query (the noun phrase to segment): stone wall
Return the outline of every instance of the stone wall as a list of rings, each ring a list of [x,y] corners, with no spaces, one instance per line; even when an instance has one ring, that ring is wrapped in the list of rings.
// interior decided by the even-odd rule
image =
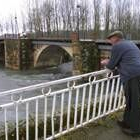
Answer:
[[[30,40],[24,39],[7,39],[4,41],[5,49],[5,67],[10,69],[17,70],[29,69],[30,68],[34,66],[32,66],[33,64],[33,53],[31,48],[31,44]]]
[[[92,72],[100,69],[100,52],[98,48],[98,47],[94,41],[80,41],[79,42],[77,33],[73,33],[71,38],[72,38],[73,55],[73,75],[76,75],[84,73]]]
[[[81,70],[83,70],[80,72],[85,73],[96,71],[100,69],[100,52],[97,45],[96,45],[94,41],[88,42],[84,41],[86,42],[82,41],[84,42],[80,42],[81,52],[82,68]]]
[[[17,39],[11,39],[13,40],[9,39],[7,39],[4,41],[5,47],[5,67],[10,69],[19,70],[20,68],[20,55],[19,40]]]
[[[72,43],[73,53],[73,75],[77,75],[81,74],[82,70],[82,65],[81,54],[81,50],[80,43],[78,39],[78,34],[75,32],[71,34]]]

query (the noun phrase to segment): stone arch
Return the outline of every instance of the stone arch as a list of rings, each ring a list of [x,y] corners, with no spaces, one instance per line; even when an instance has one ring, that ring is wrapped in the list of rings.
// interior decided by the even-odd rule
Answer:
[[[36,67],[39,59],[41,55],[45,50],[50,48],[52,46],[52,47],[56,47],[60,48],[66,52],[70,57],[71,59],[73,56],[73,51],[72,47],[68,47],[55,45],[40,45],[41,46],[36,46],[34,53],[34,67]]]

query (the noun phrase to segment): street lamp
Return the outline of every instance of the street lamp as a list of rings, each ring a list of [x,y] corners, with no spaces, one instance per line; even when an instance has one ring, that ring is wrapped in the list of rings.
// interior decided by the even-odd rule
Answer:
[[[77,27],[78,39],[79,41],[80,35],[80,31],[79,27],[80,23],[79,24],[80,16],[80,10],[81,6],[79,5],[77,5],[77,10],[78,8],[77,13]]]

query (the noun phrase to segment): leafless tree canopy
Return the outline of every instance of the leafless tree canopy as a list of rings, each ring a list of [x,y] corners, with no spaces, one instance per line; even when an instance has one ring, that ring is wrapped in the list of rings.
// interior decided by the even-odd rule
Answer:
[[[29,32],[32,36],[37,37],[42,37],[69,38],[72,31],[78,31],[80,38],[104,39],[109,32],[116,30],[122,30],[125,34],[127,39],[140,39],[140,0],[42,0],[42,2],[39,0],[26,0],[26,12],[22,13],[22,28],[23,32]],[[10,17],[8,22],[1,24],[0,22],[0,31],[2,34],[5,29],[7,32],[12,31],[14,34],[16,28],[14,18]]]

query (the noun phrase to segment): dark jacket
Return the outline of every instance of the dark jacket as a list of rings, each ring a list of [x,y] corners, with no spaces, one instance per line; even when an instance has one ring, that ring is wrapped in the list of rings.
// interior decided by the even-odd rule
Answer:
[[[122,82],[124,83],[130,79],[139,75],[140,75],[140,51],[138,47],[132,42],[125,40],[123,40],[119,42],[113,46],[111,53],[111,57],[109,62],[107,66],[106,66],[107,68],[112,70],[116,67],[117,67],[121,77]]]

